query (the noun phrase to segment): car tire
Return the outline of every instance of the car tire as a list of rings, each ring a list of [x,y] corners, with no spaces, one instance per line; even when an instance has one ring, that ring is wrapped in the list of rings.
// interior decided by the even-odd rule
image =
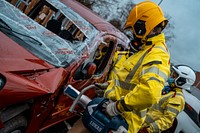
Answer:
[[[4,128],[0,130],[0,133],[25,133],[25,130],[27,125],[27,121],[25,117],[21,115],[17,116],[8,121],[4,124],[5,127]]]

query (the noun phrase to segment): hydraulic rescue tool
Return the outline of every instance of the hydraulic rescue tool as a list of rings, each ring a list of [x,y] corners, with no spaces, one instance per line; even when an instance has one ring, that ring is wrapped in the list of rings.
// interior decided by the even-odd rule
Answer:
[[[68,85],[64,91],[64,94],[68,96],[73,100],[74,100],[72,105],[69,110],[71,112],[78,113],[78,112],[74,110],[75,106],[78,104],[85,109],[84,110],[82,117],[82,120],[85,127],[92,133],[127,133],[128,125],[124,118],[120,115],[113,117],[108,116],[105,112],[105,107],[106,105],[109,101],[109,99],[101,97],[97,97],[91,100],[90,98],[85,95],[84,96],[84,92],[97,86],[93,85],[88,86],[85,88],[80,92],[70,85]]]

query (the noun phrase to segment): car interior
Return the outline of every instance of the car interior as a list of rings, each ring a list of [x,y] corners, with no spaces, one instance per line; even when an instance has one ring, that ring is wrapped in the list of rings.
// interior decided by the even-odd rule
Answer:
[[[94,74],[95,75],[97,76],[102,74],[108,64],[111,56],[112,58],[112,53],[114,50],[114,42],[110,41],[107,45],[107,43],[101,43],[95,52],[91,60],[90,58],[89,61],[82,64],[76,71],[74,75],[74,79],[77,80],[82,80],[91,78]]]
[[[62,38],[71,42],[76,41],[83,41],[87,38],[86,37],[76,25],[65,16],[57,9],[44,0],[5,0],[7,1],[13,5],[18,8],[24,13],[31,18],[41,25],[45,27],[52,32],[56,34]]]

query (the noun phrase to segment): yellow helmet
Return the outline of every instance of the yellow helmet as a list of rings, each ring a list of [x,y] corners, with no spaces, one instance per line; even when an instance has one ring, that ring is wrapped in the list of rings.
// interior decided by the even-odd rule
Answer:
[[[133,32],[133,33],[136,37],[141,39],[142,40],[146,40],[147,35],[157,26],[159,25],[162,27],[162,31],[164,29],[167,24],[168,21],[167,20],[164,16],[164,14],[159,6],[153,2],[149,1],[145,1],[138,4],[131,10],[126,22],[125,27],[123,28],[127,29],[128,28],[132,28]]]

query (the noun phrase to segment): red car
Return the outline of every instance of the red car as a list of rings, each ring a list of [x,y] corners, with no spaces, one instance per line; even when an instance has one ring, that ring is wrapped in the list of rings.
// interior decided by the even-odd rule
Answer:
[[[90,10],[74,0],[31,0],[28,3],[20,0],[1,0],[0,3],[0,86],[0,133],[7,133],[15,132],[19,133],[23,132],[30,133],[43,132],[47,129],[61,122],[68,121],[76,115],[69,112],[69,108],[72,103],[71,99],[64,95],[63,91],[69,83],[80,90],[89,85],[96,82],[104,82],[109,71],[111,65],[114,52],[118,46],[128,49],[128,38],[122,33],[109,23],[103,20]],[[91,98],[95,96],[94,90],[90,90],[87,94]]]

